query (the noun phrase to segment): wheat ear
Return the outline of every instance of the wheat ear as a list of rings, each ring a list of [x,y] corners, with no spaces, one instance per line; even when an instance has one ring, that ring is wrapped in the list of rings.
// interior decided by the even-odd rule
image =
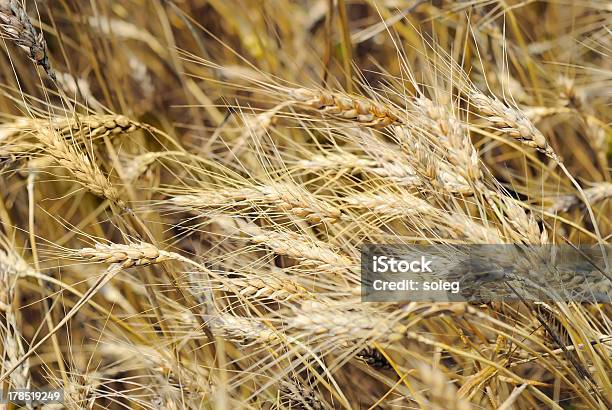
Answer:
[[[214,316],[205,316],[205,320],[213,333],[214,334],[239,345],[248,346],[258,343],[275,343],[280,341],[280,335],[264,325],[252,319],[226,314],[221,314]]]
[[[435,216],[441,211],[424,200],[408,193],[379,192],[381,193],[363,193],[347,196],[341,199],[352,208],[370,211],[373,215],[380,216],[396,217],[426,215]]]
[[[77,256],[92,262],[96,262],[114,264],[118,264],[125,268],[136,266],[145,266],[154,264],[169,260],[176,259],[176,255],[170,252],[161,250],[148,243],[140,242],[141,243],[123,244],[96,244],[94,248],[83,248],[76,251]]]
[[[320,269],[335,272],[345,272],[355,268],[357,265],[348,257],[338,252],[327,243],[310,238],[291,231],[266,231],[259,229],[251,229],[246,231],[251,235],[249,239],[254,243],[268,246],[274,252],[281,255],[284,255],[299,261],[301,266],[315,266]]]
[[[47,74],[53,79],[55,79],[55,75],[52,70],[48,59],[46,42],[42,34],[38,34],[34,28],[26,12],[21,3],[16,0],[0,0],[0,36],[8,39],[12,41],[18,46],[26,51],[34,63],[43,67]]]
[[[73,117],[57,117],[48,119],[42,118],[16,117],[10,122],[6,122],[0,125],[0,141],[9,141],[18,136],[26,136],[41,128],[49,128],[54,130],[66,138],[74,137],[76,135],[81,135],[84,137],[100,137],[132,132],[136,130],[145,128],[143,125],[125,116],[116,114],[102,115],[77,115]]]
[[[508,106],[498,99],[489,97],[478,91],[474,91],[469,94],[471,104],[483,114],[485,119],[500,130],[523,144],[537,149],[552,158],[558,160],[558,158],[542,133],[536,128],[525,114],[518,110]]]
[[[288,328],[297,331],[302,331],[309,335],[324,335],[328,337],[337,337],[346,344],[351,345],[357,343],[359,339],[367,341],[394,342],[403,338],[407,328],[403,325],[393,322],[390,318],[384,317],[369,309],[342,310],[317,302],[306,302],[299,309],[294,309],[295,315],[287,319]]]
[[[297,166],[303,169],[316,171],[321,170],[335,169],[340,170],[346,170],[351,173],[362,171],[407,186],[417,186],[421,184],[421,181],[412,167],[399,161],[395,161],[385,158],[364,158],[348,152],[342,151],[336,152],[325,152],[297,162]]]
[[[121,208],[125,208],[125,203],[119,198],[119,194],[95,163],[90,159],[88,155],[79,152],[67,143],[56,131],[46,128],[42,128],[38,130],[37,136],[40,142],[43,143],[48,154],[56,160],[59,164],[70,172],[78,183],[82,185],[88,190],[95,195],[107,199],[116,204]]]
[[[612,198],[612,183],[605,182],[601,182],[595,184],[590,188],[584,190],[584,196],[588,199],[589,203],[594,204]],[[549,209],[548,212],[554,213],[557,212],[566,212],[580,205],[581,198],[575,195],[566,195],[558,198]]]
[[[266,299],[270,299],[280,301],[288,301],[302,299],[310,299],[314,297],[313,293],[308,292],[304,287],[293,281],[286,278],[285,279],[269,274],[259,274],[239,273],[231,272],[232,277],[220,279],[220,289],[229,292],[234,292],[244,297],[255,300]]]
[[[382,103],[371,100],[364,97],[345,94],[301,88],[297,89],[293,89],[288,92],[290,98],[300,105],[316,110],[326,115],[342,119],[353,120],[365,126],[382,127],[401,124],[400,115],[391,107]]]
[[[434,142],[444,149],[445,154],[449,161],[453,166],[455,172],[469,180],[479,180],[482,176],[478,155],[469,137],[467,126],[453,115],[448,109],[435,103],[427,98],[421,96],[414,101],[414,105],[421,114],[419,117],[422,121],[426,119],[430,121],[425,121],[427,128],[431,130],[437,138],[434,138]]]
[[[169,199],[171,203],[183,209],[187,208],[200,209],[229,207],[261,203],[275,206],[281,210],[286,211],[313,223],[324,222],[334,222],[341,217],[341,211],[332,205],[317,198],[308,192],[298,187],[287,184],[276,184],[274,185],[264,185],[234,189],[212,190],[206,190],[191,194],[175,196]]]

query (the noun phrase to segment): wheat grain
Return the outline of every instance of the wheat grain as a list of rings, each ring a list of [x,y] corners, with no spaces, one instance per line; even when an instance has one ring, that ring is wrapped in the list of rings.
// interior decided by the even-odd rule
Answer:
[[[69,118],[52,121],[52,126],[58,130],[62,135],[67,136],[77,133],[86,137],[94,138],[133,132],[138,129],[142,129],[143,125],[128,118],[127,116],[113,114],[111,115],[96,115],[78,116],[75,118]]]

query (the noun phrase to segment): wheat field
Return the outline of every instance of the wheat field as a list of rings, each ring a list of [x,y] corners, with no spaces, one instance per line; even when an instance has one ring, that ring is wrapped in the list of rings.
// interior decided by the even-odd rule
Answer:
[[[572,301],[365,302],[362,297],[361,250],[367,244],[436,245],[608,246],[612,235],[612,185],[609,162],[612,155],[612,8],[607,0],[115,0],[0,0],[0,391],[60,389],[64,403],[0,404],[0,408],[135,409],[608,409],[612,407],[612,311],[609,303]],[[607,292],[612,274],[607,265],[592,271],[588,281]],[[566,282],[581,286],[581,276],[571,271]]]

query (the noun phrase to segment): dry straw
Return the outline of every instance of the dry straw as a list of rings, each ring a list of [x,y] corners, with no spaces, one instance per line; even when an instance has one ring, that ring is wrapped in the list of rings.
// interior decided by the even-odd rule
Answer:
[[[5,365],[8,367],[17,366],[10,376],[11,387],[14,389],[27,389],[31,387],[30,366],[29,359],[19,365],[18,360],[24,355],[23,336],[21,335],[16,312],[14,306],[15,290],[19,276],[31,270],[25,261],[10,248],[7,245],[3,239],[0,242],[0,314],[3,314],[5,320],[0,323],[0,336],[3,340],[3,352]]]

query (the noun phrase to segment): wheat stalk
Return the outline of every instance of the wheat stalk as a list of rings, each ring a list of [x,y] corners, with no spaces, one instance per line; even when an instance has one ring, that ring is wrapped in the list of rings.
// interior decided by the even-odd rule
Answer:
[[[49,62],[47,52],[47,46],[43,35],[36,32],[23,6],[16,0],[0,0],[0,37],[6,38],[13,42],[18,46],[26,51],[34,63],[43,67],[47,74],[53,79],[56,79]]]

